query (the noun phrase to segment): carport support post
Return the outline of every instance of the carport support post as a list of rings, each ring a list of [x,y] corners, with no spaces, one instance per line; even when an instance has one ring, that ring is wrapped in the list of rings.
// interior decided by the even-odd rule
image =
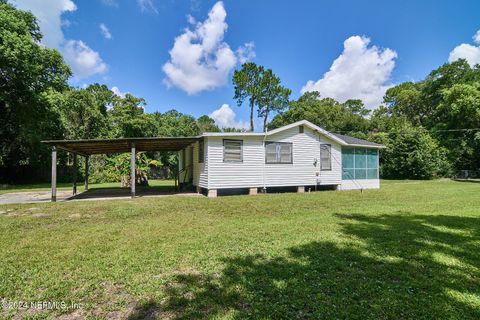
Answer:
[[[131,145],[131,182],[130,180],[131,186],[131,197],[133,198],[135,197],[135,193],[136,175],[136,154],[135,145],[133,142]]]
[[[88,191],[88,186],[89,170],[89,156],[85,156],[85,191]]]
[[[73,156],[73,191],[73,195],[76,195],[77,193],[77,154],[74,153]]]
[[[57,153],[56,146],[53,146],[52,149],[52,155],[51,174],[51,201],[54,202],[56,201],[56,188],[57,164]]]

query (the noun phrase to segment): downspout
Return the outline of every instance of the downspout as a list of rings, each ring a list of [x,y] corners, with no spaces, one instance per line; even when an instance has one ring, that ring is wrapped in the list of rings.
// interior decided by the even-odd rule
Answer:
[[[266,193],[265,173],[266,167],[266,147],[265,143],[267,135],[267,133],[268,129],[265,129],[263,138],[264,156],[263,166],[262,179],[263,188],[262,191],[264,193]]]

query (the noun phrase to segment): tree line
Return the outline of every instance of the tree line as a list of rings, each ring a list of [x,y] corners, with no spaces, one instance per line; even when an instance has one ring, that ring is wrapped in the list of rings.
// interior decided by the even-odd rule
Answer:
[[[471,67],[464,59],[434,69],[424,80],[399,84],[387,90],[383,104],[371,112],[360,100],[339,101],[321,96],[319,92],[307,92],[295,100],[290,100],[291,90],[282,85],[280,78],[269,69],[251,62],[246,63],[233,73],[234,97],[240,107],[245,106],[250,110],[250,130],[254,130],[255,115],[263,120],[263,131],[305,119],[328,130],[371,140],[388,146],[381,154],[381,176],[385,178],[415,178],[426,179],[454,174],[458,170],[478,170],[480,162],[480,66]],[[162,136],[191,136],[210,131],[236,131],[236,128],[219,128],[207,114],[198,118],[175,111],[145,113],[145,99],[128,94],[121,96],[115,94],[104,84],[92,84],[85,88],[76,88],[69,85],[68,80],[72,73],[57,50],[44,47],[40,42],[42,38],[36,19],[31,13],[17,9],[5,0],[0,0],[0,124],[0,182],[14,182],[48,180],[50,164],[50,149],[39,141],[50,139],[83,139]],[[91,165],[93,181],[114,181],[120,179],[114,165],[122,158],[117,155],[97,156]],[[176,166],[176,155],[171,153],[149,153],[148,157],[167,169],[167,175],[173,173]],[[70,161],[69,154],[59,153],[59,166],[64,178],[68,179]]]

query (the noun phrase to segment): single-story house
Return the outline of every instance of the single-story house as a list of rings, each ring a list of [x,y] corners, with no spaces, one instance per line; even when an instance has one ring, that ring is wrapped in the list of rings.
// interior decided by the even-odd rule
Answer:
[[[251,195],[260,191],[278,187],[296,187],[299,192],[319,188],[329,188],[342,190],[379,188],[379,150],[383,145],[364,140],[329,132],[305,119],[264,133],[250,132],[238,132],[204,133],[194,142],[179,151],[179,183],[195,185],[198,191],[214,197],[223,191],[235,189],[248,190]]]
[[[198,191],[213,197],[223,193],[243,191],[253,194],[280,188],[295,188],[300,192],[327,188],[341,190],[379,188],[379,150],[385,146],[368,141],[330,132],[305,120],[263,133],[251,132],[240,132],[204,133],[200,136],[186,137],[145,137],[106,139],[50,140],[42,141],[52,147],[52,176],[51,183],[52,201],[56,201],[57,159],[57,149],[61,149],[73,155],[73,194],[77,194],[77,156],[85,157],[85,190],[88,191],[89,169],[89,156],[99,154],[131,153],[130,175],[133,182],[136,178],[136,152],[165,151],[178,152],[179,158],[178,182],[183,186],[194,186]],[[131,196],[136,197],[136,184],[131,182]]]

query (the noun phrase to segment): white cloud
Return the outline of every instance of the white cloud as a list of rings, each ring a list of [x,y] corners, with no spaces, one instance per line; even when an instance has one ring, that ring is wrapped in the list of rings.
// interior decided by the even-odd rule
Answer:
[[[473,37],[472,37],[474,42],[478,46],[469,44],[462,43],[456,47],[450,52],[448,61],[451,62],[455,61],[459,59],[465,59],[472,67],[477,64],[480,64],[480,31],[479,29]]]
[[[230,128],[235,128],[246,129],[249,127],[247,121],[236,120],[236,114],[228,104],[224,104],[218,109],[213,111],[209,116],[214,119],[217,126],[221,128],[229,127]]]
[[[100,29],[103,36],[107,39],[112,39],[112,37],[111,33],[108,28],[104,23],[101,23],[100,25]]]
[[[254,46],[254,42],[248,42],[238,48],[236,52],[238,57],[239,62],[243,64],[244,63],[253,59],[256,55],[254,50],[255,44]]]
[[[170,55],[170,60],[164,64],[163,69],[167,77],[164,82],[170,86],[175,86],[185,91],[189,94],[194,94],[206,90],[210,90],[226,84],[230,73],[237,63],[239,59],[224,40],[224,35],[228,27],[225,21],[226,13],[222,2],[220,1],[213,6],[204,22],[196,22],[193,18],[188,17],[189,24],[194,24],[193,29],[186,28],[182,34],[175,38],[173,48],[169,51]],[[253,49],[250,45],[248,54],[250,57],[254,54]],[[245,54],[247,49],[242,49]]]
[[[480,31],[479,29],[473,37],[474,42],[478,44],[480,44]]]
[[[187,20],[189,24],[194,25],[196,24],[196,20],[192,15],[188,14],[187,16]]]
[[[105,5],[112,7],[118,7],[118,2],[115,0],[102,0],[102,3]]]
[[[19,9],[31,11],[38,19],[39,26],[43,36],[42,42],[45,46],[58,49],[63,55],[66,62],[71,66],[74,73],[74,79],[78,80],[98,73],[102,73],[106,71],[107,67],[100,57],[99,53],[92,49],[86,44],[80,40],[75,40],[65,39],[63,32],[62,27],[70,24],[69,20],[62,20],[62,15],[67,12],[75,11],[77,8],[74,2],[70,0],[15,0],[14,3]]]
[[[140,8],[141,11],[144,12],[149,12],[157,14],[158,12],[158,10],[155,5],[153,0],[137,0],[137,3]]]
[[[62,22],[61,15],[65,12],[71,12],[76,10],[77,8],[74,2],[70,0],[44,0],[40,1],[36,0],[15,0],[13,3],[19,8],[23,10],[30,10],[37,18],[39,23],[40,29],[44,36],[42,42],[49,47],[58,47],[64,40],[64,36],[62,30]]]
[[[112,92],[116,95],[123,98],[124,96],[125,98],[126,92],[122,92],[117,86],[113,86],[111,89]]]
[[[352,36],[345,40],[343,52],[335,60],[332,64],[329,71],[324,74],[322,78],[315,82],[310,80],[302,89],[302,93],[309,91],[319,91],[322,97],[330,97],[342,102],[349,99],[361,99],[367,107],[374,108],[382,103],[384,93],[390,86],[388,82],[395,65],[396,52],[388,48],[384,49],[373,46],[369,47],[370,39],[366,37]]]
[[[72,67],[74,73],[74,77],[77,79],[87,78],[95,74],[100,74],[106,72],[108,68],[106,64],[102,60],[97,52],[88,47],[83,41],[79,40],[67,40],[62,48],[62,52],[65,59]]]

